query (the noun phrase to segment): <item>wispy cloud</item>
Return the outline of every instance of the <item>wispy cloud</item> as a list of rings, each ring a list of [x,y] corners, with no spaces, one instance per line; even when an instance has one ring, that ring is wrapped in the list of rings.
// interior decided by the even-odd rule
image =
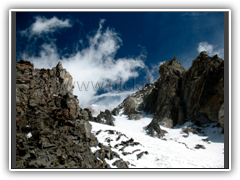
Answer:
[[[32,37],[34,35],[41,35],[43,33],[51,33],[57,30],[58,29],[62,28],[71,27],[70,21],[69,19],[63,20],[61,20],[56,17],[50,18],[52,19],[47,19],[44,17],[36,16],[38,17],[34,17],[35,19],[35,21],[28,29],[21,31],[21,34],[25,36]]]
[[[125,58],[115,59],[115,55],[117,51],[120,47],[122,41],[116,32],[108,28],[105,30],[103,30],[103,26],[104,20],[100,20],[99,27],[94,36],[88,36],[89,46],[83,49],[78,51],[71,54],[67,57],[65,57],[59,53],[56,44],[53,42],[47,44],[45,43],[41,45],[42,49],[39,56],[33,55],[29,55],[27,51],[22,55],[23,59],[29,60],[34,63],[34,68],[51,68],[57,65],[60,59],[62,61],[63,67],[67,69],[73,77],[73,81],[78,83],[80,86],[83,82],[86,83],[91,82],[95,85],[97,82],[116,81],[121,79],[123,84],[125,82],[130,78],[139,76],[137,69],[146,67],[140,55],[135,58]],[[75,82],[74,94],[78,96],[80,103],[80,107],[85,107],[89,105],[92,100],[97,99],[98,92],[94,88],[90,88],[86,91],[84,90],[80,91]],[[116,103],[111,99],[115,96],[109,94],[101,95],[106,97],[105,100],[111,104]],[[123,92],[116,95],[122,97],[117,101],[120,103],[121,98],[129,95]]]
[[[138,47],[141,49],[140,52],[139,58],[144,59],[146,59],[147,55],[147,50],[145,46],[138,44]]]
[[[217,55],[223,59],[224,59],[224,49],[222,48],[216,49],[217,46],[211,45],[213,44],[208,44],[208,42],[201,42],[198,44],[198,48],[197,49],[199,53],[203,51],[205,51],[209,54],[207,55],[213,56],[217,54]]]

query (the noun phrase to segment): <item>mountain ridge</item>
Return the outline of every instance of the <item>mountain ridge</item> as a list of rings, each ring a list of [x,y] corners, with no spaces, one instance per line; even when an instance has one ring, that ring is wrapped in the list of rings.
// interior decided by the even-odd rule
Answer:
[[[117,123],[121,123],[121,114],[124,114],[122,120],[126,122],[126,117],[131,121],[143,120],[144,124],[148,121],[148,125],[142,127],[138,127],[153,137],[157,137],[161,140],[166,140],[164,137],[170,129],[184,124],[189,121],[193,122],[198,126],[205,126],[205,124],[212,123],[212,128],[217,123],[224,134],[224,61],[216,55],[212,57],[208,56],[206,52],[201,52],[195,60],[193,60],[192,65],[188,70],[184,69],[175,56],[171,61],[163,63],[159,68],[160,77],[153,83],[148,83],[140,90],[125,99],[115,108],[111,112],[106,109],[105,112],[100,111],[97,117],[92,116],[93,109],[87,108],[83,109],[79,107],[79,100],[73,95],[72,76],[62,66],[61,62],[51,69],[34,69],[33,64],[28,61],[22,60],[16,63],[16,158],[17,168],[109,168],[113,167],[124,168],[134,167],[134,164],[124,161],[114,149],[118,150],[125,156],[130,154],[133,156],[138,149],[135,149],[131,152],[123,151],[124,147],[128,149],[132,146],[139,145],[140,143],[131,138],[117,144],[123,148],[119,149],[110,145],[112,139],[104,134],[113,134],[118,136],[116,142],[123,136],[127,136],[119,132],[110,130]],[[99,142],[96,136],[99,136],[100,130],[92,132],[92,124],[97,127],[95,123],[110,125],[108,129],[101,133],[104,138],[104,142]],[[182,136],[186,138],[192,133],[201,134],[201,130],[194,125],[181,129],[186,134]],[[148,152],[143,149],[137,155],[137,161],[143,156],[147,156]],[[196,148],[205,148],[200,143]],[[152,114],[151,118],[146,119],[147,114]],[[104,144],[106,140],[109,145]]]
[[[192,66],[187,70],[184,69],[175,56],[172,60],[164,63],[159,68],[160,77],[153,83],[148,83],[140,90],[128,97],[117,107],[113,109],[112,114],[117,115],[120,110],[123,109],[123,113],[128,115],[129,117],[135,114],[142,116],[141,110],[149,114],[154,114],[153,118],[161,125],[172,128],[177,125],[181,125],[190,120],[195,122],[198,124],[202,124],[214,122],[218,122],[224,131],[224,61],[216,55],[212,57],[208,56],[207,52],[203,50],[192,63]]]

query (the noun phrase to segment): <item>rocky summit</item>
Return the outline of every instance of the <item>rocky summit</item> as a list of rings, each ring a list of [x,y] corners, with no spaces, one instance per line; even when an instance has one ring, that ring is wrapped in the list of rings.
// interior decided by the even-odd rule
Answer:
[[[160,66],[159,71],[160,77],[153,83],[148,83],[141,90],[136,92],[127,98],[117,107],[112,112],[113,115],[118,115],[121,109],[124,114],[128,115],[129,119],[139,119],[131,117],[142,117],[144,111],[144,114],[153,114],[153,120],[151,124],[149,124],[146,130],[150,134],[155,136],[162,137],[162,133],[160,129],[153,128],[157,122],[160,125],[171,128],[177,125],[182,125],[187,121],[192,121],[199,125],[208,123],[217,122],[222,128],[224,131],[224,61],[216,55],[211,57],[204,51],[199,54],[199,56],[192,62],[192,66],[186,71],[175,57],[170,61],[164,63]]]
[[[100,160],[99,154],[91,152],[91,147],[97,147],[99,144],[97,139],[91,132],[92,126],[88,121],[93,119],[91,112],[87,109],[81,109],[79,106],[79,101],[76,96],[73,95],[72,77],[62,66],[60,61],[57,66],[51,69],[34,69],[33,64],[28,61],[22,60],[16,63],[16,168],[109,168],[110,166],[105,162],[104,157]]]

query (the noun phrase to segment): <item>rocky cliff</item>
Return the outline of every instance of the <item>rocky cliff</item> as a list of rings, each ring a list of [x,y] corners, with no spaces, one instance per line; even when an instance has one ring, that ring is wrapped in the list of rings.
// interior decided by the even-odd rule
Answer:
[[[149,95],[144,102],[144,106],[143,110],[149,113],[154,114],[154,118],[162,125],[164,125],[168,127],[172,127],[177,124],[183,125],[185,119],[184,114],[184,104],[182,100],[181,91],[182,76],[186,71],[179,62],[175,56],[171,61],[163,63],[159,68],[160,78],[154,83],[155,87]]]
[[[142,111],[148,114],[154,114],[154,122],[148,126],[156,124],[155,120],[161,125],[171,128],[176,125],[181,125],[188,121],[194,121],[198,124],[215,122],[219,122],[222,128],[224,128],[224,61],[216,55],[211,57],[204,51],[199,54],[199,56],[192,62],[192,66],[186,71],[179,62],[175,56],[171,61],[163,63],[160,67],[159,70],[160,77],[155,81],[157,82],[147,84],[142,90],[138,91],[124,100],[121,104],[112,111],[112,115],[117,115],[119,111],[121,111],[130,117],[137,114],[142,114]],[[155,132],[161,134],[160,129]]]
[[[92,118],[91,113],[86,110],[80,109],[77,97],[72,94],[73,89],[71,76],[62,66],[61,62],[55,67],[51,69],[34,69],[33,64],[27,61],[22,60],[16,63],[16,167],[19,168],[103,168],[107,168],[110,166],[103,160],[105,159],[99,160],[98,154],[92,154],[90,147],[99,145],[96,137],[91,132],[91,125],[88,120]]]
[[[186,116],[188,119],[192,119],[201,123],[215,122],[219,122],[218,114],[221,107],[224,103],[224,61],[216,55],[212,57],[209,57],[206,52],[203,52],[192,62],[192,66],[183,76],[181,91],[184,101],[186,105]]]

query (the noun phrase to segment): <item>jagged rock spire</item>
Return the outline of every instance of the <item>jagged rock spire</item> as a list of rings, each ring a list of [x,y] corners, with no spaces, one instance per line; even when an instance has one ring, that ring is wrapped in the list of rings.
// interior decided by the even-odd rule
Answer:
[[[62,62],[60,60],[56,67],[58,71],[59,70],[62,70],[63,69]]]

